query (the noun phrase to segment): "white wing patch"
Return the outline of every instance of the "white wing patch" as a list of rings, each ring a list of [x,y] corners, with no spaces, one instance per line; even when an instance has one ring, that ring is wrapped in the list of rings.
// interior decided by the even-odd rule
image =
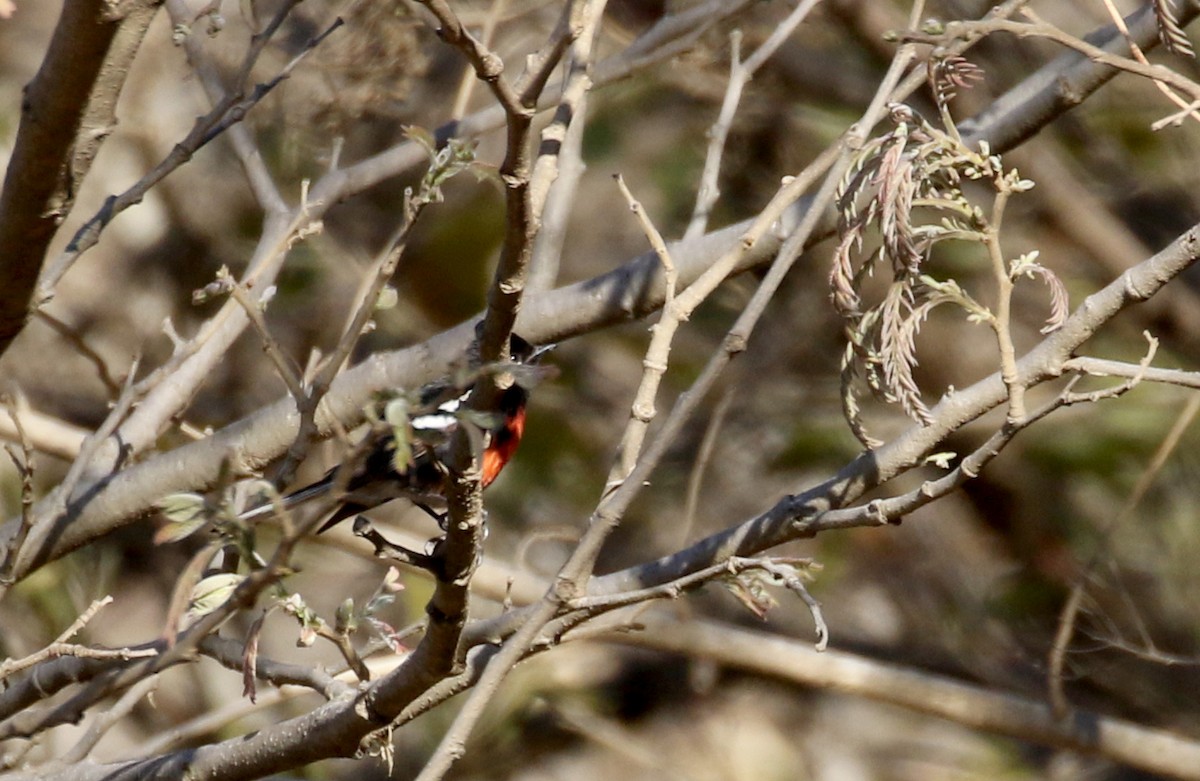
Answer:
[[[411,420],[411,424],[414,430],[421,431],[448,431],[453,427],[457,420],[454,416],[449,414],[432,413],[415,417]]]
[[[469,395],[469,391],[458,398],[450,400],[439,406],[437,412],[416,416],[411,419],[412,428],[416,431],[422,431],[445,432],[451,430],[457,423],[456,413]]]

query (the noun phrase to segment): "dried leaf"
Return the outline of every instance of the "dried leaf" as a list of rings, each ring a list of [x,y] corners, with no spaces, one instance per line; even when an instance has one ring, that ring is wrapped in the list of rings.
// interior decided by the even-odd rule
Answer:
[[[956,96],[958,89],[969,89],[984,78],[984,71],[958,54],[946,57],[931,59],[928,63],[928,79],[932,87],[935,98],[940,105],[945,105]]]
[[[911,282],[899,280],[890,287],[881,308],[880,350],[887,394],[898,403],[908,416],[925,425],[933,422],[928,409],[923,401],[913,373],[917,363],[915,338],[923,318],[914,315]]]
[[[906,105],[889,105],[894,130],[866,142],[840,183],[838,192],[839,234],[829,278],[831,301],[844,320],[848,347],[842,366],[842,408],[852,431],[869,449],[874,442],[865,431],[854,386],[860,381],[887,403],[898,404],[910,418],[927,425],[932,420],[915,377],[917,362],[916,337],[931,309],[947,302],[964,309],[970,322],[992,323],[995,316],[951,279],[941,282],[927,275],[924,268],[940,241],[990,242],[988,207],[976,202],[984,191],[976,188],[964,193],[964,182],[980,181],[996,192],[1018,193],[1032,186],[981,142],[977,150],[965,146],[952,126],[948,111],[939,112],[947,130],[935,127]],[[950,57],[931,66],[931,78],[943,100],[980,78],[982,71],[962,58]],[[866,283],[884,257],[889,261],[891,278],[882,299]],[[1066,313],[1065,290],[1047,278],[1054,291],[1051,322],[1056,325]],[[864,257],[863,240],[877,229],[881,237],[880,246]],[[1043,275],[1039,266],[1020,273]]]
[[[268,612],[264,611],[250,626],[243,651],[243,696],[249,698],[252,703],[256,703],[257,690],[256,683],[257,661],[260,636]]]
[[[379,619],[369,616],[365,619],[369,629],[386,644],[393,653],[406,653],[408,649],[400,642],[400,633],[391,625]]]
[[[1043,328],[1039,331],[1044,334],[1052,332],[1062,326],[1069,314],[1069,295],[1060,278],[1049,269],[1037,263],[1031,263],[1023,269],[1025,274],[1038,277],[1049,287],[1051,298],[1051,310]]]
[[[1159,31],[1159,36],[1166,49],[1172,53],[1192,58],[1196,57],[1194,49],[1186,33],[1178,21],[1174,0],[1153,0],[1153,4]]]
[[[770,576],[758,571],[749,571],[725,578],[721,581],[731,593],[749,610],[760,619],[765,620],[769,611],[778,606],[778,602],[766,587],[770,584]]]

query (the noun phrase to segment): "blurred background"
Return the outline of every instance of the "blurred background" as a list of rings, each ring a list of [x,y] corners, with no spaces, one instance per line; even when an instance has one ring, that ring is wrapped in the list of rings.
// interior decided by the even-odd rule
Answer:
[[[1200,737],[1200,549],[1197,432],[1188,426],[1136,505],[1122,511],[1188,402],[1186,390],[1147,384],[1116,400],[1064,410],[1024,433],[966,489],[888,528],[831,533],[777,552],[815,558],[823,567],[809,587],[823,604],[835,647],[1001,690],[1043,697],[1056,623],[1074,583],[1088,583],[1077,633],[1066,660],[1066,690],[1074,705]],[[1135,771],[986,734],[867,700],[788,685],[701,660],[582,641],[543,655],[519,667],[451,776],[462,779],[650,778],[737,779],[1142,778]],[[828,240],[799,262],[748,345],[604,550],[602,572],[642,562],[753,516],[784,496],[827,478],[860,451],[842,418],[838,383],[843,330],[828,301]],[[192,305],[190,296],[222,267],[245,268],[263,220],[227,142],[218,140],[109,226],[101,243],[74,267],[45,311],[59,324],[36,319],[0,362],[4,386],[21,388],[33,409],[89,431],[105,417],[113,393],[96,360],[119,382],[138,354],[145,373],[172,353],[163,322],[189,335],[219,304]],[[1125,75],[1004,159],[1037,184],[1010,206],[1007,253],[1032,251],[1067,284],[1073,306],[1126,268],[1157,252],[1198,220],[1200,129],[1190,124],[1153,133],[1151,123],[1174,110],[1150,85]],[[407,124],[432,130],[450,119],[465,65],[405,4],[306,0],[259,66],[265,78],[340,13],[348,22],[246,119],[289,201],[334,158],[353,162],[398,143]],[[586,164],[561,261],[559,285],[596,276],[646,250],[646,241],[611,178],[620,172],[665,237],[681,236],[690,215],[708,138],[728,80],[730,23],[708,32],[689,53],[593,93],[583,149]],[[552,354],[561,376],[537,390],[521,455],[489,493],[488,567],[535,580],[550,576],[577,539],[601,490],[640,375],[649,321],[572,339]],[[909,7],[888,1],[832,0],[822,5],[748,86],[725,155],[713,228],[756,215],[785,175],[797,173],[861,114],[895,51],[883,33],[904,28]],[[117,599],[86,631],[88,641],[125,646],[158,636],[175,577],[201,541],[155,547],[150,518],[33,575],[0,604],[0,655],[19,657],[43,647],[100,595]],[[480,311],[503,235],[503,201],[496,184],[461,175],[425,217],[395,279],[400,304],[379,314],[357,357],[418,342]],[[398,222],[402,192],[423,173],[415,170],[336,206],[318,234],[295,246],[267,316],[276,338],[299,362],[334,345],[364,274]],[[108,195],[128,187],[165,155],[208,107],[163,13],[151,30],[119,107],[120,124],[100,155],[51,256]],[[214,711],[229,715],[192,738],[228,737],[312,707],[312,699],[251,706],[241,697],[239,676],[207,660],[181,670],[99,746],[99,759],[125,756],[166,730]],[[1119,319],[1086,348],[1089,355],[1137,362],[1146,349],[1145,330],[1162,340],[1155,365],[1194,370],[1200,355],[1200,312],[1194,273]],[[253,333],[246,333],[197,395],[184,422],[200,431],[224,426],[287,394]],[[347,595],[361,601],[377,589],[385,571],[364,542],[342,531],[308,544],[288,585],[328,618]],[[948,310],[933,316],[918,339],[919,379],[927,402],[997,370],[990,332]],[[7,161],[18,121],[21,89],[38,67],[61,3],[17,0],[15,14],[0,22],[0,160]],[[758,276],[753,271],[728,281],[680,332],[658,409],[689,385],[753,292]],[[968,118],[1060,52],[1047,42],[996,36],[970,50],[986,79],[954,102],[957,117]],[[675,604],[674,610],[803,639],[814,636],[808,609],[787,594],[763,622],[716,585]],[[559,3],[510,0],[501,15],[493,45],[515,68],[555,24]],[[453,701],[397,733],[396,778],[415,776],[454,713]],[[616,52],[664,14],[689,3],[611,1],[600,52]],[[216,3],[225,27],[207,43],[232,71],[246,45],[249,16],[268,17],[271,3]],[[294,623],[278,614],[268,621],[262,654],[309,664],[339,661],[331,648],[296,649]],[[1079,36],[1107,22],[1101,2],[1034,2],[1039,14]],[[743,52],[753,51],[791,9],[785,2],[761,2],[738,18]],[[1019,296],[1018,350],[1034,345],[1047,311],[1046,289],[1029,283]],[[383,618],[398,628],[420,619],[429,585],[420,574],[404,573],[405,590]],[[989,269],[968,249],[942,260],[963,285],[985,288]],[[380,764],[327,762],[304,771],[311,777],[383,777]],[[372,517],[427,537],[436,531],[421,513],[391,506]],[[896,409],[871,401],[865,417],[883,439],[909,425]],[[969,453],[998,422],[989,418],[961,431],[941,450]],[[70,462],[47,453],[36,461],[39,491],[60,481]],[[19,513],[19,482],[6,458],[0,476],[6,517]],[[928,9],[937,18],[976,18],[988,4],[947,2]],[[318,447],[300,477],[315,478],[337,460],[340,447]],[[504,138],[498,132],[479,139],[479,160],[498,166]],[[491,2],[454,2],[467,25],[482,24]],[[476,611],[498,613],[505,581],[500,577]],[[1196,79],[1194,61],[1160,54],[1168,65]],[[71,727],[51,733],[41,750],[70,744]],[[915,486],[932,468],[887,488],[885,496]],[[467,111],[491,104],[486,90],[475,86]],[[708,431],[717,435],[708,461],[696,459]],[[164,451],[187,440],[182,429],[163,436]],[[913,107],[936,117],[926,97]]]

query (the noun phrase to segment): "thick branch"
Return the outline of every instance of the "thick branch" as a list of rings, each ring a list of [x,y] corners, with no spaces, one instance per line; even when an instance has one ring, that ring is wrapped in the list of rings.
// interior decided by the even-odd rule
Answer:
[[[133,467],[96,487],[85,503],[51,529],[39,529],[13,572],[18,579],[37,567],[134,519],[161,496],[174,491],[204,489],[215,482],[223,458],[233,452],[235,469],[256,470],[282,454],[295,435],[294,404],[285,399],[202,440]],[[654,253],[648,253],[601,277],[528,298],[518,326],[523,335],[536,343],[551,342],[647,314],[662,304],[664,289],[660,265]],[[473,324],[463,324],[414,349],[378,354],[342,376],[333,386],[317,418],[321,433],[329,434],[331,419],[349,423],[357,420],[373,393],[395,387],[413,387],[438,377],[466,347],[473,334]],[[1051,63],[1017,86],[971,125],[973,139],[987,138],[995,150],[1007,149],[1031,133],[1021,117],[1034,112],[1039,125],[1058,115],[1043,111],[1047,88],[1037,87],[1071,75],[1082,86],[1097,89],[1113,71],[1070,54]],[[670,246],[681,286],[692,282],[743,234],[750,222],[736,224],[698,239]],[[740,261],[737,271],[768,261],[807,209],[807,200],[799,202],[780,222],[778,231],[764,236]],[[1136,13],[1129,24],[1136,37],[1145,31]],[[0,533],[0,543],[14,532],[17,523],[10,521]],[[1059,101],[1053,107],[1060,113],[1075,104]],[[864,469],[857,461],[850,469]]]
[[[99,484],[51,528],[37,529],[13,571],[19,580],[35,568],[133,520],[162,495],[176,491],[202,489],[215,484],[222,460],[232,454],[233,467],[246,472],[258,469],[282,454],[295,435],[295,410],[290,400],[282,400],[206,439],[141,463]],[[661,305],[663,293],[661,268],[651,252],[607,274],[528,299],[518,326],[522,334],[536,343],[550,342],[642,316]],[[463,324],[416,348],[377,355],[338,378],[318,415],[319,430],[329,435],[332,421],[356,422],[373,393],[390,388],[416,386],[442,374],[463,351],[473,335],[473,324]],[[1040,125],[1057,115],[1040,111],[1046,95],[1037,84],[1055,84],[1059,76],[1075,78],[1080,88],[1096,89],[1112,71],[1071,54],[1044,67],[1005,97],[972,124],[974,138],[989,138],[994,149],[1006,149],[1028,135],[1028,124],[1015,118],[1034,112]],[[739,223],[697,240],[673,245],[670,252],[679,270],[680,284],[686,285],[734,243],[748,225]],[[738,265],[740,271],[769,259],[808,207],[802,201],[780,223],[778,231],[763,237]],[[1136,13],[1129,24],[1136,37],[1145,33],[1141,18]],[[0,533],[0,543],[12,535],[18,524],[11,520]],[[747,524],[771,525],[772,512]],[[870,471],[860,460],[848,468],[853,473]],[[1054,110],[1062,112],[1075,103],[1057,102]],[[740,527],[729,534],[744,535],[751,529]],[[334,192],[346,182],[330,185]]]
[[[958,124],[964,140],[969,146],[981,139],[991,140],[993,151],[1004,151],[1020,144],[1034,135],[1054,119],[1072,109],[1120,72],[1114,68],[1091,60],[1081,53],[1072,51],[1059,56],[1024,80],[992,103],[976,117]],[[1158,42],[1158,28],[1152,4],[1146,4],[1125,19],[1132,39],[1143,49],[1153,48]],[[1110,53],[1124,54],[1129,50],[1126,38],[1113,24],[1085,36],[1084,40]],[[1194,3],[1184,3],[1179,10],[1179,23],[1186,25],[1200,13],[1200,8]]]
[[[880,449],[863,453],[830,480],[784,499],[762,515],[708,537],[692,547],[650,563],[602,577],[593,582],[592,593],[612,593],[665,582],[732,555],[750,556],[790,540],[812,536],[826,529],[827,511],[848,505],[873,488],[920,464],[947,435],[1007,401],[1007,390],[998,372],[964,389],[947,395],[931,411],[931,424],[915,426]],[[1067,371],[1072,354],[1120,311],[1148,298],[1200,258],[1200,225],[1196,225],[1161,252],[1136,266],[1087,299],[1067,320],[1065,324],[1017,362],[1018,380],[1025,388],[1054,378]],[[858,526],[873,523],[865,515]]]
[[[115,5],[105,0],[69,0],[65,5],[46,56],[34,80],[26,87],[20,125],[0,200],[0,279],[5,280],[0,295],[0,354],[5,350],[26,322],[32,295],[48,244],[73,205],[80,186],[102,144],[116,122],[114,109],[133,59],[160,2],[143,0],[123,4],[124,16],[114,16]]]
[[[611,639],[621,643],[664,650],[712,660],[731,667],[814,688],[859,696],[904,707],[916,712],[944,718],[961,725],[1043,745],[1100,756],[1150,772],[1188,779],[1200,779],[1200,741],[1091,712],[1077,711],[1066,719],[1057,719],[1047,704],[1021,695],[997,692],[940,676],[839,651],[816,652],[808,643],[712,622],[652,622],[643,632],[615,634]]]

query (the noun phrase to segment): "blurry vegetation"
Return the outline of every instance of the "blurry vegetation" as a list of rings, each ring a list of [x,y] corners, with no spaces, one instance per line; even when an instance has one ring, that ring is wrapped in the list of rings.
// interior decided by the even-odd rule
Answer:
[[[1200,740],[1200,629],[1195,426],[1185,432],[1136,510],[1118,528],[1109,528],[1194,390],[1146,384],[1120,399],[1061,412],[1025,432],[966,489],[887,528],[828,533],[782,550],[824,564],[810,588],[823,604],[835,647],[1040,698],[1062,603],[1080,577],[1088,583],[1078,638],[1067,657],[1066,688],[1078,706],[1167,726]],[[800,688],[666,654],[581,642],[532,660],[509,680],[453,778],[1045,778],[1149,778],[1096,759],[1071,763],[1053,752],[827,691]],[[836,238],[812,247],[792,271],[748,346],[666,458],[600,560],[602,571],[641,563],[762,512],[780,497],[827,478],[860,451],[842,416],[838,361],[845,342],[826,287]],[[433,130],[448,119],[465,66],[408,4],[306,0],[262,61],[263,73],[277,71],[339,12],[347,22],[245,121],[288,203],[298,202],[304,181],[393,146],[407,124]],[[172,353],[162,322],[188,337],[218,306],[190,303],[219,267],[245,268],[263,222],[231,151],[218,140],[107,228],[104,240],[65,277],[47,311],[71,327],[120,379],[139,355],[143,375]],[[621,172],[666,237],[681,235],[690,215],[711,125],[726,87],[730,21],[708,30],[693,51],[594,94],[582,149],[588,169],[578,188],[560,275],[561,284],[595,276],[646,250],[645,239],[610,177]],[[489,552],[515,570],[549,578],[572,548],[601,492],[641,369],[648,320],[566,341],[551,357],[560,374],[535,394],[520,458],[488,494]],[[860,114],[889,61],[879,28],[904,29],[906,4],[830,0],[754,78],[730,135],[712,227],[756,215],[786,175],[795,174]],[[1200,216],[1198,123],[1152,132],[1148,126],[1170,110],[1149,83],[1124,75],[1014,152],[1047,156],[1092,199],[1078,208],[1151,253],[1160,249]],[[207,539],[153,547],[150,518],[39,571],[0,601],[0,657],[21,657],[43,647],[94,599],[117,597],[82,636],[89,642],[125,645],[151,641],[162,631],[174,577]],[[503,195],[495,183],[462,176],[422,221],[394,279],[401,304],[380,314],[353,359],[419,342],[481,311],[504,232]],[[294,245],[267,320],[285,352],[303,365],[312,349],[331,350],[370,262],[384,246],[413,173],[381,183],[326,212],[320,229]],[[208,108],[162,13],[136,60],[117,126],[55,242],[52,256],[107,196],[137,179]],[[111,402],[91,359],[35,317],[0,362],[4,389],[19,388],[35,410],[86,430],[98,426]],[[1069,291],[1072,308],[1115,273],[1067,228],[1078,217],[1049,195],[1060,186],[1023,159],[1016,167],[1037,184],[1007,218],[1005,246],[1012,258],[1032,247]],[[202,385],[181,420],[201,431],[230,424],[286,393],[256,335],[245,333]],[[997,370],[997,350],[988,330],[942,310],[923,324],[913,374],[928,404]],[[1087,346],[1091,355],[1138,362],[1146,328],[1162,340],[1157,366],[1196,369],[1200,338],[1175,312],[1196,307],[1195,270]],[[21,85],[29,80],[62,3],[16,0],[17,13],[0,26],[0,157],[12,151]],[[383,576],[365,541],[313,539],[290,586],[331,618],[342,596],[369,593]],[[689,386],[743,307],[761,271],[749,271],[707,302],[675,343],[659,410]],[[1059,52],[1047,44],[1000,36],[970,53],[985,80],[951,105],[965,119]],[[758,622],[718,584],[669,608],[808,639],[812,619],[794,599]],[[491,43],[518,72],[523,54],[555,24],[558,3],[511,1]],[[238,674],[209,665],[174,672],[195,695],[169,721],[178,725],[239,701]],[[397,735],[396,777],[415,776],[450,720],[450,703]],[[246,43],[249,8],[267,19],[272,4],[224,2],[226,27],[208,42],[223,70],[233,70]],[[98,747],[100,759],[122,758],[169,724],[148,700]],[[261,655],[306,665],[339,662],[331,648],[296,649],[295,625],[275,616],[262,637]],[[613,1],[600,49],[615,52],[655,19],[637,3]],[[1046,291],[1031,283],[1013,315],[1018,354],[1036,342],[1047,313]],[[422,618],[428,588],[423,574],[404,573],[405,593],[380,615],[397,629]],[[763,41],[792,6],[773,0],[737,16],[745,53]],[[310,708],[287,702],[188,739],[189,744],[238,734]],[[938,275],[987,285],[973,247],[954,246],[938,257]],[[897,406],[864,399],[869,431],[884,441],[910,425]],[[308,777],[383,778],[384,764],[363,760],[316,766]],[[965,455],[998,425],[992,417],[959,431],[939,449]],[[432,537],[432,522],[409,507],[389,507],[372,516]],[[35,471],[39,493],[62,479],[67,462],[39,453]],[[336,441],[317,447],[299,477],[316,477],[342,456]],[[2,487],[7,518],[20,513],[18,475],[5,458]],[[72,745],[78,731],[50,731],[35,752],[52,756]],[[505,153],[501,133],[480,138],[479,160],[496,167]],[[1046,18],[1073,18],[1078,2],[1033,2]],[[491,3],[452,2],[470,25],[481,25]],[[1107,18],[1098,2],[1069,30],[1080,36]],[[694,518],[684,520],[689,478],[703,468]],[[720,425],[712,455],[696,465],[707,426]],[[938,108],[923,92],[912,107],[931,120]],[[1196,63],[1168,54],[1170,65],[1195,79]],[[489,106],[493,98],[477,83],[468,108]],[[724,393],[734,398],[718,425],[711,417]],[[174,429],[161,436],[164,450],[188,438]],[[951,2],[930,10],[941,18],[963,15]],[[481,612],[495,615],[502,591]]]

